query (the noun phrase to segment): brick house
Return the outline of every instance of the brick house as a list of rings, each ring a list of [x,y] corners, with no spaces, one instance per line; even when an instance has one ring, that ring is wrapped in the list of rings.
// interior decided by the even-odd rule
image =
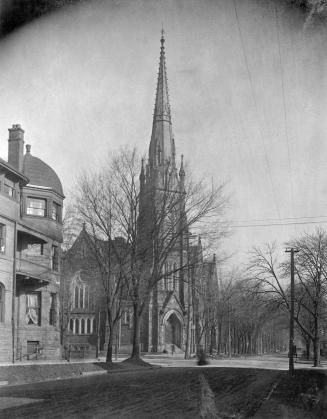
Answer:
[[[24,131],[20,125],[14,125],[9,129],[8,152],[8,162],[0,158],[0,331],[1,335],[0,346],[0,361],[14,361],[38,355],[48,358],[58,358],[60,354],[59,327],[59,293],[60,247],[62,240],[62,208],[64,196],[61,183],[55,171],[40,159],[31,155],[31,148],[28,144],[24,155]]]

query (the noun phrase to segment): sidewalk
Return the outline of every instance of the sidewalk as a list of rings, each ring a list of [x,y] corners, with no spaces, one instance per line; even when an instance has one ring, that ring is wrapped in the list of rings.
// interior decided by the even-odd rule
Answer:
[[[8,363],[0,363],[0,385],[9,385],[61,379],[93,374],[100,374],[109,371],[125,371],[127,365],[119,364],[129,357],[127,354],[121,354],[109,368],[105,361],[105,356],[98,359],[73,359],[69,362],[66,360],[34,360],[18,362],[14,364]],[[230,359],[226,358],[216,359],[212,359],[208,358],[209,364],[204,368],[248,368],[274,370],[288,370],[288,359],[279,357],[253,357],[249,358],[236,358]],[[184,354],[161,354],[150,353],[142,355],[142,359],[155,367],[174,368],[198,368],[196,357],[185,361]],[[295,362],[295,370],[304,369],[327,370],[327,365],[325,360],[320,368],[313,368],[311,361]]]
[[[14,367],[18,366],[35,365],[54,365],[78,363],[88,363],[97,362],[98,360],[102,362],[105,362],[105,357],[102,357],[98,359],[94,358],[82,359],[73,359],[69,362],[65,359],[60,360],[60,359],[49,360],[45,359],[37,360],[32,360],[16,361],[14,364],[9,362],[6,363],[0,362],[0,368],[3,367],[10,366]]]
[[[114,356],[113,365],[107,365],[105,357],[81,359],[72,359],[68,362],[67,360],[30,360],[18,361],[14,364],[10,363],[0,363],[0,387],[6,385],[12,385],[62,379],[78,377],[85,375],[100,374],[110,372],[124,372],[131,368],[130,365],[123,364],[121,363],[129,357],[127,354],[120,354],[116,360]],[[155,367],[160,367],[156,362],[151,362],[153,357],[149,358],[146,356],[141,358]]]

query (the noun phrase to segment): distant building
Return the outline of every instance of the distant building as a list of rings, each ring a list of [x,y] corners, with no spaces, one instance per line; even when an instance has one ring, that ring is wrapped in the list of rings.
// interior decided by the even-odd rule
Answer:
[[[31,146],[26,144],[26,151],[24,155],[24,131],[20,125],[14,125],[9,129],[8,152],[8,162],[0,158],[0,336],[0,361],[12,361],[39,356],[49,358],[59,358],[60,352],[59,311],[60,247],[62,240],[62,209],[64,196],[61,183],[55,171],[40,159],[31,155]]]

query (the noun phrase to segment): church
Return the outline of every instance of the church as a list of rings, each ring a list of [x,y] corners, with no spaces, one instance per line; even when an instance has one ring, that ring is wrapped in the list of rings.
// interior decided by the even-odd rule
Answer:
[[[142,350],[154,352],[169,351],[172,344],[178,350],[185,351],[186,341],[192,340],[191,336],[186,335],[192,333],[192,310],[190,274],[188,267],[190,247],[185,208],[185,173],[183,165],[183,155],[179,167],[177,167],[175,141],[172,126],[172,120],[169,100],[165,53],[165,39],[162,31],[158,76],[150,145],[146,167],[142,164],[140,179],[140,239],[145,249],[161,249],[156,253],[167,252],[167,254],[155,257],[150,250],[149,265],[156,259],[158,265],[163,259],[163,278],[154,285],[149,306],[145,312],[141,326],[141,334]],[[158,244],[158,235],[164,237]]]
[[[140,185],[139,208],[139,241],[148,262],[149,272],[153,267],[153,261],[157,259],[157,268],[161,273],[161,278],[153,286],[149,303],[144,310],[141,322],[141,351],[146,352],[158,352],[171,351],[195,353],[198,345],[206,343],[208,333],[205,329],[205,299],[208,293],[207,285],[212,288],[218,287],[218,282],[215,258],[204,260],[201,239],[190,235],[185,208],[186,177],[182,155],[177,165],[176,152],[168,90],[165,51],[165,38],[162,30],[158,75],[151,137],[147,162],[142,162],[141,172],[139,177]],[[90,349],[104,350],[107,339],[106,323],[101,292],[95,292],[101,285],[97,278],[95,259],[87,248],[87,233],[84,227],[76,241],[64,257],[62,282],[67,293],[81,293],[80,289],[93,290],[93,297],[87,290],[88,302],[73,298],[73,305],[69,308],[69,303],[65,305],[67,323],[66,340],[66,347],[73,344],[77,347],[85,345]],[[116,336],[116,344],[120,352],[130,352],[132,340],[132,309],[127,309],[122,316]],[[170,240],[171,244],[162,246],[165,255],[156,259],[154,255],[155,249],[160,247],[154,238],[162,237],[165,243]]]

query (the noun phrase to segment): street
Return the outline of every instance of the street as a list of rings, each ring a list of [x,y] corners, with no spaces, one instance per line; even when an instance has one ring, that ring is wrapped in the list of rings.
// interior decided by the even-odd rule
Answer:
[[[320,393],[324,391],[325,374],[321,374],[317,369],[313,369],[310,364],[295,364],[298,376],[294,378],[294,384],[290,385],[287,369],[287,358],[277,358],[269,357],[254,359],[211,360],[207,367],[197,367],[195,360],[182,360],[181,356],[169,357],[160,357],[148,354],[145,359],[155,365],[166,365],[161,368],[143,368],[112,371],[105,373],[76,378],[4,387],[0,388],[0,416],[14,418],[138,418],[200,418],[200,412],[211,400],[212,404],[223,417],[231,417],[237,413],[242,417],[270,418],[262,408],[278,384],[282,388],[275,392],[278,399],[269,401],[277,408],[282,401],[284,410],[295,415],[288,417],[311,418],[320,417],[306,411],[302,417],[304,406],[300,395],[309,393],[314,386],[321,388]],[[254,416],[260,408],[260,416]]]
[[[254,409],[257,403],[266,393],[266,383],[270,389],[271,384],[278,375],[277,371],[267,375],[264,371],[256,370],[249,371],[233,369],[227,370],[223,369],[187,368],[158,368],[160,369],[123,372],[58,381],[17,386],[0,389],[0,404],[9,408],[2,411],[2,417],[19,418],[33,417],[40,418],[133,418],[175,417],[182,418],[198,417],[201,403],[201,394],[199,377],[205,370],[205,375],[212,380],[212,388],[219,389],[224,405],[224,410],[232,412],[237,404],[244,400],[244,405],[247,410]],[[246,388],[258,379],[265,382],[255,396],[246,395]],[[226,402],[226,398],[231,399],[233,395],[233,401]],[[20,398],[23,403],[17,407]]]

